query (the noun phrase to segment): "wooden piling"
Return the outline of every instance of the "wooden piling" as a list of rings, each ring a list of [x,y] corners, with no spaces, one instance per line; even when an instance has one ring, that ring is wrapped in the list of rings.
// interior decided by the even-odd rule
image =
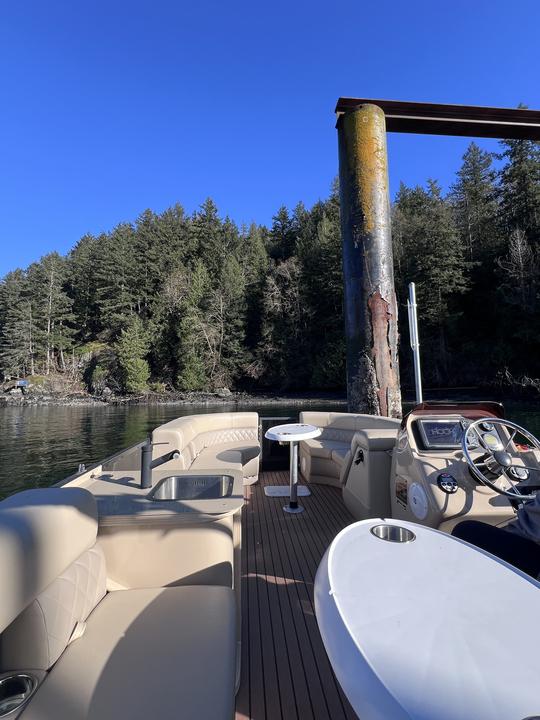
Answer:
[[[401,398],[399,377],[397,307],[394,283],[385,118],[384,112],[376,105],[364,104],[346,112],[338,118],[338,127],[345,311],[345,327],[347,347],[347,391],[349,411],[401,417]]]

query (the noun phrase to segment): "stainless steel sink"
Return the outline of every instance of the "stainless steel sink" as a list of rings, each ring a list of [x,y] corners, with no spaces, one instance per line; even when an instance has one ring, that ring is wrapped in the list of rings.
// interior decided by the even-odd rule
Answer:
[[[187,500],[217,499],[231,496],[233,488],[233,477],[229,475],[177,475],[167,477],[159,481],[147,497],[154,501]]]

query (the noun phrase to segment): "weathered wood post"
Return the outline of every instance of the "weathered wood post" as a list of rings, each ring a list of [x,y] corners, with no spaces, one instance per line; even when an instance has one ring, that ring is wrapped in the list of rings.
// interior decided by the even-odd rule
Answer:
[[[346,112],[338,118],[339,156],[345,311],[345,328],[347,347],[347,391],[349,411],[401,417],[401,398],[399,378],[397,308],[394,281],[389,197],[385,114],[377,105],[365,104]]]

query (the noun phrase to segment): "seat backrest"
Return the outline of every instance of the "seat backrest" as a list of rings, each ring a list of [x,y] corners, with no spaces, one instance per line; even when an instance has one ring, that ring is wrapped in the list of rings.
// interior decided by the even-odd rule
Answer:
[[[400,421],[392,418],[363,414],[332,412],[325,412],[305,411],[300,413],[300,422],[314,425],[321,428],[322,432],[320,438],[322,440],[328,440],[341,442],[350,444],[355,433],[364,429],[399,429]]]
[[[105,594],[106,582],[105,560],[101,549],[96,545],[97,527],[97,508],[95,499],[88,491],[81,488],[48,488],[21,492],[0,503],[0,563],[4,578],[0,591],[0,671],[24,669],[48,669],[64,650],[78,624],[82,623]]]
[[[240,412],[236,413],[210,413],[178,418],[155,429],[152,435],[152,442],[157,443],[167,443],[168,447],[164,445],[157,445],[153,450],[155,458],[170,450],[177,449],[180,453],[180,459],[176,461],[181,469],[188,469],[202,450],[210,445],[241,440],[256,442],[258,435],[258,414],[254,412]]]

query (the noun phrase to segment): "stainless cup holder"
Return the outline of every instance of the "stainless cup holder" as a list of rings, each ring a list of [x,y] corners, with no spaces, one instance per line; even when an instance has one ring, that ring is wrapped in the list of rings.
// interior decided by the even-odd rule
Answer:
[[[30,673],[22,672],[20,673],[14,673],[0,678],[0,718],[7,716],[14,711],[22,707],[23,704],[27,702],[37,688],[38,680],[36,676]]]
[[[382,524],[371,527],[371,533],[379,539],[391,542],[400,543],[407,543],[415,540],[416,536],[410,529],[401,526],[388,524]]]

